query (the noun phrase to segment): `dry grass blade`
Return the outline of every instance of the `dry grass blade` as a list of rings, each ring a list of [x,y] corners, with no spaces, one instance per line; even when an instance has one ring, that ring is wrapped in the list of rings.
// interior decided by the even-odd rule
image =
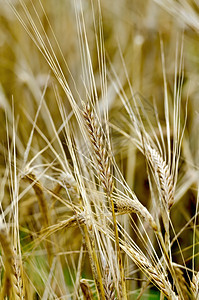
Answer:
[[[25,179],[31,184],[37,197],[40,210],[42,216],[41,221],[42,225],[43,223],[44,228],[48,228],[46,227],[50,226],[50,219],[48,206],[43,190],[42,184],[37,180],[36,176],[32,173],[27,173],[29,174],[25,175]],[[48,255],[48,260],[50,265],[52,264],[53,258],[52,249],[51,245],[47,242],[46,243],[46,248]]]

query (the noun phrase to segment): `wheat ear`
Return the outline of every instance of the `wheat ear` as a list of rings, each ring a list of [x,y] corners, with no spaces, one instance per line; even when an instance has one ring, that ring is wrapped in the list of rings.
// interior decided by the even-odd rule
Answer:
[[[146,153],[156,174],[157,174],[158,181],[161,191],[161,196],[164,204],[168,210],[170,209],[174,202],[174,181],[172,176],[170,173],[169,167],[158,152],[157,150],[148,145],[146,149]]]
[[[174,273],[176,277],[176,280],[179,286],[179,289],[180,293],[179,293],[181,296],[183,300],[189,300],[189,291],[187,285],[187,283],[185,279],[182,271],[179,267],[174,265],[173,268],[174,266]]]
[[[80,285],[84,298],[84,300],[93,300],[93,295],[89,284],[87,280],[85,279],[81,279],[80,281]]]
[[[1,292],[1,299],[4,299],[6,296],[10,296],[12,292],[12,297],[15,299],[25,299],[24,285],[23,284],[21,266],[18,261],[17,256],[11,245],[11,241],[6,228],[6,226],[1,220],[0,227],[0,241],[3,252],[3,259],[5,268],[4,279]]]
[[[86,122],[88,132],[90,141],[95,154],[96,161],[96,165],[99,174],[100,180],[104,188],[106,193],[112,210],[112,214],[115,234],[115,242],[117,250],[117,256],[121,279],[120,277],[119,282],[119,295],[120,299],[127,299],[126,286],[124,276],[124,271],[122,262],[122,258],[119,243],[119,238],[116,218],[113,198],[112,195],[114,188],[113,177],[111,173],[111,161],[106,149],[106,144],[104,143],[103,136],[101,130],[101,126],[97,124],[97,119],[94,114],[90,107],[89,102],[85,107],[83,113],[84,118]]]
[[[22,273],[22,267],[19,261],[18,257],[16,253],[16,249],[14,249],[14,255],[13,268],[14,272],[13,283],[15,294],[17,295],[16,299],[20,299],[21,300],[25,299],[24,282],[23,284]]]
[[[124,246],[122,246],[125,252],[129,254],[129,255],[135,263],[146,275],[163,293],[169,300],[179,300],[178,296],[175,293],[172,289],[170,282],[167,280],[166,276],[150,263],[150,261],[143,255],[135,250],[124,243]]]
[[[95,157],[97,161],[97,167],[98,169],[101,182],[108,196],[112,194],[114,187],[113,181],[113,177],[111,173],[111,168],[110,159],[107,152],[103,139],[103,136],[101,132],[101,128],[97,123],[96,119],[91,109],[89,104],[88,103],[85,107],[83,114],[85,119],[89,136],[95,155]]]
[[[199,300],[199,272],[195,273],[197,274],[193,274],[192,282],[191,283],[191,287],[192,293],[195,299],[195,300]]]
[[[85,218],[83,214],[83,213],[81,214],[77,214],[71,217],[66,220],[60,221],[55,224],[52,225],[48,227],[41,230],[40,233],[40,237],[41,239],[46,238],[51,235],[58,231],[62,230],[63,229],[71,228],[71,227],[79,225],[85,223]]]
[[[170,240],[169,225],[170,227],[169,220],[169,215],[170,209],[174,202],[174,182],[168,166],[156,149],[152,148],[150,145],[146,144],[146,155],[151,164],[154,171],[154,176],[156,183],[160,195],[162,210],[161,208],[162,217],[165,229],[165,249],[167,253],[169,250]]]
[[[99,172],[100,179],[105,190],[108,196],[112,198],[112,193],[114,188],[113,177],[111,173],[111,163],[103,141],[103,135],[102,137],[100,126],[97,126],[96,119],[91,109],[89,103],[85,107],[83,114],[85,118],[90,140],[96,157],[97,165]],[[141,204],[135,195],[133,199],[128,199],[122,200],[124,199],[120,198],[115,199],[114,203],[116,207],[118,214],[130,213],[135,212],[143,218],[147,220],[155,232],[157,230],[157,226],[153,218],[146,208]]]
[[[115,294],[115,289],[113,281],[111,277],[111,273],[109,267],[110,266],[106,266],[105,271],[104,280],[104,284],[105,296],[106,300],[114,300],[116,299]]]
[[[158,228],[156,223],[154,219],[147,209],[148,208],[144,207],[138,199],[134,193],[133,198],[125,197],[124,198],[120,197],[121,196],[115,198],[114,201],[116,209],[116,213],[117,215],[131,213],[135,213],[148,222],[155,232],[157,232]]]

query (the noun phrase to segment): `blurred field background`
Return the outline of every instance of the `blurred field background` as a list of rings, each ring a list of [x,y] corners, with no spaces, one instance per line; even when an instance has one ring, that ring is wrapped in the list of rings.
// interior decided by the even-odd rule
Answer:
[[[128,185],[135,193],[142,204],[151,210],[150,190],[145,157],[116,127],[130,134],[132,128],[116,87],[117,78],[129,102],[133,107],[131,85],[134,97],[140,101],[158,136],[160,138],[155,116],[154,103],[156,103],[158,113],[165,141],[167,132],[164,114],[165,82],[163,76],[165,70],[170,116],[173,112],[173,101],[178,86],[180,101],[181,128],[186,124],[182,142],[178,170],[178,179],[175,191],[175,200],[171,212],[171,220],[175,233],[171,231],[171,240],[182,230],[178,237],[184,260],[179,252],[178,244],[174,242],[172,248],[172,259],[176,265],[184,265],[181,269],[185,282],[189,281],[191,270],[199,271],[198,243],[199,235],[197,223],[198,202],[199,152],[199,3],[195,1],[172,1],[168,0],[140,1],[100,0],[100,9],[97,1],[50,0],[34,1],[10,1],[0,0],[0,185],[1,219],[6,228],[11,244],[20,257],[19,261],[23,270],[23,286],[25,296],[15,295],[9,291],[10,287],[5,287],[6,266],[2,241],[0,268],[1,274],[1,293],[10,293],[10,299],[84,299],[104,299],[97,296],[87,253],[83,246],[81,229],[77,226],[63,228],[45,239],[40,234],[43,229],[55,225],[72,217],[74,212],[64,201],[77,204],[79,200],[67,183],[60,185],[61,179],[65,171],[63,166],[66,160],[73,171],[74,164],[64,130],[58,130],[65,120],[60,111],[71,116],[71,135],[83,153],[86,141],[81,141],[79,128],[72,108],[67,96],[49,65],[24,28],[17,17],[17,12],[32,33],[30,21],[22,8],[24,2],[45,43],[49,40],[78,107],[81,107],[81,101],[86,101],[87,96],[82,65],[83,51],[80,45],[76,15],[78,10],[83,13],[99,104],[101,111],[107,106],[108,110],[112,152],[116,163]],[[137,299],[147,279],[128,258],[123,257],[126,267],[128,299]],[[105,97],[101,88],[101,73],[96,40],[102,38],[105,50],[107,97]],[[133,228],[133,222],[142,230],[135,214],[130,219],[119,219],[136,244],[142,247],[142,243]],[[141,299],[164,299],[156,287],[149,285],[143,293]],[[86,298],[80,287],[80,278],[87,278],[93,293],[93,298]],[[42,203],[38,204],[38,198],[45,198],[48,215],[45,219],[41,212]],[[179,299],[194,299],[190,294],[190,289],[183,283],[186,290]],[[161,255],[157,242],[149,229],[152,243],[159,257]],[[97,36],[96,29],[102,21],[103,37]],[[175,142],[172,130],[170,135],[171,145]],[[146,121],[146,130],[151,133]],[[145,114],[142,118],[145,124]],[[55,136],[58,131],[59,139]]]

